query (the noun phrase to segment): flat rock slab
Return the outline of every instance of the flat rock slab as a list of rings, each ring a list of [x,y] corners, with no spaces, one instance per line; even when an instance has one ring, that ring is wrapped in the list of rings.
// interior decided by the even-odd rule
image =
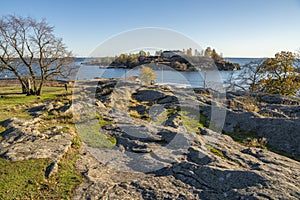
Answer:
[[[3,138],[0,144],[0,155],[5,158],[14,161],[21,160],[36,159],[45,158],[49,159],[54,162],[59,161],[62,156],[67,152],[71,145],[73,137],[73,133],[55,132],[47,132],[41,133],[36,128],[40,122],[39,117],[31,121],[25,122],[17,119],[13,119],[8,123],[6,124],[7,130],[2,134]]]
[[[137,93],[132,95],[134,99],[135,99],[142,102],[142,101],[146,101],[148,102],[157,100],[164,97],[165,95],[165,94],[159,91],[151,90],[138,90]]]

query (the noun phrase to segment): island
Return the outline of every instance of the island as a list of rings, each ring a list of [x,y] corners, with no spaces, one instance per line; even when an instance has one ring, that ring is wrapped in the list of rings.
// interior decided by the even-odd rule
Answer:
[[[171,50],[159,51],[155,52],[155,55],[151,55],[150,52],[141,51],[135,54],[121,54],[115,57],[109,57],[95,58],[89,61],[81,63],[87,65],[95,65],[104,66],[110,68],[126,68],[131,69],[138,66],[143,65],[154,63],[159,69],[163,65],[170,67],[178,71],[197,71],[200,69],[211,70],[216,68],[221,71],[227,71],[240,70],[241,66],[237,63],[233,63],[225,60],[221,55],[217,53],[215,49],[211,50],[208,46],[205,51],[199,52],[196,48],[194,55],[192,52],[192,48],[185,50]]]

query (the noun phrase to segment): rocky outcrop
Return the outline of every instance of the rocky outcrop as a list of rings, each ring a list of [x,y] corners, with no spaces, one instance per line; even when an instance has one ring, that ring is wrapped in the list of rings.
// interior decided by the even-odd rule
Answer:
[[[300,113],[299,107],[300,99],[289,97],[285,97],[278,95],[269,95],[265,94],[252,97],[245,94],[241,95],[242,94],[231,93],[228,97],[228,101],[239,99],[239,104],[235,103],[234,106],[228,106],[225,124],[223,130],[226,132],[234,132],[235,127],[244,131],[251,131],[267,139],[268,144],[286,152],[290,153],[296,156],[300,156],[300,144],[299,146],[300,136],[299,132],[300,128]]]
[[[1,134],[3,138],[0,142],[0,156],[12,160],[47,158],[53,161],[47,169],[46,178],[58,171],[58,161],[65,154],[72,144],[72,140],[75,134],[60,127],[44,130],[36,127],[43,127],[42,112],[53,113],[57,112],[64,113],[73,112],[74,116],[80,116],[83,121],[74,121],[81,124],[92,121],[100,121],[99,129],[95,129],[91,126],[85,126],[84,131],[91,136],[101,137],[105,140],[115,141],[114,145],[107,147],[97,145],[93,146],[91,141],[85,141],[86,137],[81,138],[84,144],[79,149],[80,157],[75,164],[76,169],[83,175],[84,181],[74,192],[73,199],[208,199],[300,199],[300,162],[264,149],[246,146],[236,142],[230,137],[215,130],[213,125],[209,126],[209,120],[212,114],[212,105],[227,111],[223,132],[231,132],[244,130],[255,132],[261,137],[265,137],[268,143],[292,154],[299,155],[299,116],[297,98],[285,105],[289,98],[283,101],[274,103],[267,103],[270,99],[265,97],[258,101],[254,108],[249,103],[250,97],[240,93],[227,93],[227,99],[216,103],[209,90],[198,90],[194,93],[185,89],[181,89],[164,86],[149,86],[132,83],[127,84],[114,80],[107,81],[101,80],[97,86],[90,84],[82,85],[83,91],[78,91],[77,101],[73,101],[73,105],[65,105],[58,102],[52,102],[47,105],[39,105],[30,110],[35,120],[27,120],[11,119],[4,124],[7,130]],[[264,115],[265,111],[274,111],[274,116]],[[131,110],[136,110],[138,114],[130,115]],[[86,99],[91,96],[97,99]],[[95,116],[89,116],[96,112]],[[83,131],[77,128],[77,132]]]
[[[249,148],[239,145],[227,136],[221,135],[216,135],[208,129],[209,135],[203,138],[206,144],[214,145],[221,152],[223,156],[216,155],[212,153],[205,148],[193,145],[185,155],[179,160],[170,164],[170,166],[149,173],[129,172],[122,169],[117,170],[102,163],[97,159],[94,158],[94,153],[87,152],[83,149],[84,154],[76,164],[77,169],[85,176],[86,180],[76,191],[73,199],[124,199],[128,198],[141,199],[246,199],[298,199],[300,195],[298,191],[299,185],[299,175],[300,167],[298,162],[276,154],[263,150],[255,148]],[[215,139],[218,138],[217,145]]]
[[[101,113],[108,119],[116,123],[103,126],[101,132],[106,135],[115,137],[117,142],[115,147],[107,149],[98,149],[87,145],[81,149],[83,155],[76,163],[77,169],[85,176],[86,180],[76,191],[73,199],[194,199],[300,199],[300,194],[297,190],[300,186],[299,171],[300,167],[299,162],[263,149],[244,146],[236,142],[230,137],[213,131],[204,127],[200,128],[201,136],[187,130],[182,120],[183,112],[179,113],[180,109],[186,106],[193,108],[192,101],[179,101],[185,98],[189,99],[186,92],[184,98],[179,91],[168,88],[161,88],[154,86],[149,87],[140,85],[132,88],[130,100],[124,102],[135,102],[127,105],[130,109],[142,102],[146,111],[153,114],[151,121],[129,116],[127,112],[110,107],[111,111]],[[239,95],[230,94],[229,100],[235,99],[240,102],[240,107],[230,106],[224,103],[222,108],[227,110],[226,122],[224,127],[224,131],[234,131],[235,127],[258,130],[271,143],[288,151],[298,147],[288,136],[289,132],[297,140],[298,121],[293,121],[294,125],[288,124],[284,126],[290,119],[284,120],[280,118],[268,118],[254,112],[245,110],[246,106],[243,101],[238,99]],[[210,116],[213,100],[207,91],[197,91],[197,103],[200,107],[201,113]],[[274,125],[278,123],[282,126],[280,130],[282,137],[275,134],[271,135],[273,129],[268,126],[262,126],[273,120]],[[156,121],[155,117],[163,115],[163,113],[168,113],[160,122]],[[104,105],[110,105],[109,98],[101,100]],[[178,112],[169,112],[173,109]],[[287,148],[288,143],[292,148]],[[161,112],[154,110],[158,108]],[[261,126],[261,130],[256,126]],[[269,131],[270,135],[265,134]]]
[[[52,130],[44,132],[40,132],[37,127],[39,126],[43,126],[43,123],[38,117],[31,121],[24,121],[14,118],[5,122],[6,131],[2,133],[2,139],[0,145],[0,153],[1,157],[14,161],[21,160],[48,158],[54,162],[58,162],[62,156],[66,153],[72,142],[73,133],[61,131],[62,127],[57,126],[52,128]]]
[[[71,147],[75,133],[71,131],[67,127],[53,125],[47,129],[44,127],[50,126],[42,119],[44,111],[50,112],[56,109],[65,112],[69,106],[65,106],[60,102],[50,102],[52,103],[37,105],[33,105],[28,111],[31,115],[35,117],[33,120],[27,120],[14,118],[7,120],[2,124],[6,129],[5,131],[1,133],[2,138],[0,142],[0,157],[13,161],[16,161],[38,159],[49,159],[51,164],[46,168],[45,178],[49,178],[58,172],[58,164],[62,158],[68,151]]]
[[[209,56],[190,56],[182,54],[183,55],[176,54],[171,57],[149,56],[139,56],[140,60],[132,59],[128,59],[129,57],[121,60],[119,59],[114,60],[113,62],[109,64],[109,68],[113,67],[120,68],[128,68],[132,69],[132,68],[146,64],[147,65],[151,65],[152,68],[156,69],[160,69],[164,66],[168,66],[176,70],[181,71],[197,71],[197,68],[205,69],[208,70],[217,68],[218,70],[225,71],[240,70],[241,68],[239,64],[226,61],[220,57],[214,60]],[[97,65],[102,66],[102,64],[95,62],[97,63],[85,63],[88,64]]]
[[[229,71],[240,70],[241,68],[239,64],[235,63],[228,62],[224,61],[215,61],[215,65],[217,66],[218,70],[225,71]]]

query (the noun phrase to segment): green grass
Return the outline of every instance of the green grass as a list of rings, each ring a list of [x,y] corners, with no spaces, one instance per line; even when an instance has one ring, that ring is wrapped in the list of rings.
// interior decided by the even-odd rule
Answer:
[[[83,181],[83,179],[79,172],[76,171],[74,166],[76,162],[80,157],[80,155],[77,150],[71,149],[67,154],[66,153],[60,162],[59,161],[58,168],[58,173],[52,177],[48,180],[48,183],[46,188],[50,193],[49,197],[52,199],[71,199],[69,198],[73,196],[74,189]]]
[[[165,112],[161,114],[156,118],[154,122],[157,124],[162,124],[169,118],[177,113],[181,114],[180,115],[179,117],[184,125],[186,127],[187,131],[195,133],[200,134],[200,128],[207,127],[207,118],[198,111],[200,110],[196,110],[188,108],[184,108],[184,110],[171,109],[167,109],[166,112]]]
[[[91,120],[91,121],[81,124],[77,124],[76,126],[78,134],[81,140],[82,141],[86,143],[88,145],[92,147],[99,148],[110,148],[116,145],[116,139],[105,135],[106,134],[100,133],[100,126],[97,120]]]
[[[79,138],[75,136],[72,142],[72,147],[70,150],[61,160],[58,167],[59,168],[58,173],[49,179],[45,179],[45,172],[47,168],[51,163],[48,159],[38,159],[12,162],[8,160],[0,158],[0,199],[6,200],[7,199],[71,199],[75,188],[82,182],[82,177],[75,169],[74,164],[79,157],[78,149],[81,145]],[[21,90],[20,88],[8,87],[1,87],[0,96],[0,138],[1,140],[1,134],[5,129],[1,124],[5,120],[13,117],[29,119],[34,118],[28,113],[28,109],[34,104],[56,99],[68,103],[69,101],[65,96],[65,92],[63,87],[45,87],[42,96],[27,96],[23,94],[20,94]],[[53,126],[63,125],[64,127],[57,131],[70,131],[69,128],[73,128],[74,124],[70,123],[73,116],[60,114],[56,116],[47,115],[48,119],[46,127],[43,127],[42,131]]]
[[[10,87],[1,87],[0,96],[1,96],[0,101],[0,123],[7,119],[14,117],[27,119],[31,119],[32,117],[28,112],[27,110],[32,104],[37,103],[44,102],[48,100],[54,99],[61,95],[65,94],[64,88],[62,87],[44,87],[42,96],[27,96],[24,94],[20,94],[21,90],[20,88]]]
[[[130,110],[129,113],[130,116],[136,118],[141,119],[142,116],[135,110]]]
[[[223,152],[219,149],[211,145],[207,144],[205,145],[207,149],[208,150],[215,155],[229,162],[234,163],[239,166],[241,166],[241,163],[235,160],[233,160],[227,156],[225,156]]]
[[[234,132],[225,132],[223,133],[229,136],[234,140],[239,143],[245,146],[251,147],[255,147],[263,149],[267,149],[266,144],[266,140],[260,137],[259,137],[257,133],[253,131],[248,131],[242,130],[238,127],[235,127]]]
[[[79,137],[77,136],[79,135],[75,135],[72,141],[72,145],[71,143],[72,148],[79,149],[77,148],[81,148],[79,147],[83,144],[82,143]]]
[[[76,161],[79,157],[78,151],[73,149],[68,152],[62,159],[58,165],[58,172],[54,176],[47,180],[45,177],[45,173],[47,168],[51,163],[48,159],[39,159],[19,161],[14,162],[4,159],[0,159],[0,199],[4,200],[17,199],[71,199],[74,189],[81,183],[83,179],[79,173],[75,169],[74,165]]]
[[[154,123],[158,125],[162,125],[167,121],[168,117],[166,110],[165,112],[163,112],[156,116],[153,120]]]
[[[181,114],[181,119],[183,123],[189,132],[193,132],[199,134],[200,134],[200,128],[206,127],[206,123],[207,119],[204,115],[200,114],[201,113],[197,110],[193,110],[189,109],[189,110],[180,111],[179,113]]]
[[[15,117],[23,119],[31,119],[33,118],[28,112],[26,109],[12,109],[6,108],[8,109],[1,109],[0,107],[0,125],[1,125],[3,121],[7,120],[7,119]]]
[[[98,117],[99,123],[99,124],[101,128],[107,125],[110,125],[116,123],[113,121],[107,120],[102,116],[97,113],[96,114],[97,119]]]
[[[199,128],[203,127],[204,126],[200,123],[199,123],[197,119],[192,118],[185,115],[182,115],[181,118],[182,121],[187,130],[187,131],[195,133],[198,132]]]
[[[2,139],[2,135],[1,137],[2,131],[3,133],[6,129],[6,128],[0,125],[0,142]]]
[[[175,109],[167,109],[167,116],[168,118],[175,114],[179,112],[179,110]]]
[[[212,146],[207,144],[206,147],[209,151],[218,156],[224,159],[225,159],[225,157],[222,151]]]
[[[271,145],[267,143],[266,139],[262,140],[262,138],[258,136],[258,135],[256,132],[252,131],[246,131],[242,130],[238,127],[236,127],[233,132],[224,133],[224,134],[229,136],[234,140],[240,144],[245,145],[243,146],[254,147],[259,148],[271,151],[278,154],[295,160],[300,161],[300,156],[298,155],[294,155],[278,148]]]
[[[70,112],[66,113],[59,113],[54,115],[52,114],[45,115],[43,118],[45,120],[54,120],[57,122],[55,123],[68,124],[74,124],[73,114]]]
[[[65,94],[65,91],[63,87],[47,87],[43,88],[43,92],[41,96],[37,96],[31,95],[32,96],[27,96],[24,94],[7,94],[8,92],[6,91],[15,91],[18,89],[16,88],[5,88],[1,87],[1,89],[0,96],[1,94],[2,98],[0,98],[0,108],[11,106],[21,105],[34,103],[43,102],[52,99],[56,98],[59,95]]]
[[[46,168],[50,165],[49,161],[45,159],[31,160],[12,162],[5,159],[0,159],[0,199],[24,199],[25,197],[34,199],[43,194],[38,188],[45,180],[45,174]]]

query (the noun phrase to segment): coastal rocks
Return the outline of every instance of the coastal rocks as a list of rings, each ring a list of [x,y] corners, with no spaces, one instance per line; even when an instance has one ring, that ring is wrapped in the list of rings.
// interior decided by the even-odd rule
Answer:
[[[142,102],[145,101],[149,102],[150,101],[154,101],[159,99],[165,96],[164,94],[159,91],[151,90],[138,90],[137,93],[132,95],[133,98],[137,100]]]
[[[74,200],[85,199],[161,199],[198,199],[196,192],[199,190],[178,180],[171,176],[163,176],[157,177],[150,174],[149,175],[142,173],[133,173],[115,170],[107,167],[102,164],[83,148],[81,149],[83,155],[76,163],[76,169],[86,177],[86,181],[80,185],[78,189],[75,192]]]
[[[106,100],[102,101],[101,96],[97,96],[95,108],[90,110],[100,112],[96,122],[101,121],[101,127],[94,132],[106,139],[114,140],[114,145],[104,148],[90,146],[83,139],[83,144],[78,150],[80,157],[75,163],[76,170],[83,176],[84,180],[74,192],[72,199],[203,199],[300,199],[300,167],[299,162],[265,149],[245,146],[238,143],[228,136],[202,126],[199,133],[188,132],[183,120],[184,110],[189,111],[185,116],[192,117],[194,111],[200,110],[209,120],[211,113],[210,104],[214,103],[207,91],[200,91],[195,98],[196,105],[189,103],[192,96],[187,93],[175,97],[170,91],[159,86],[148,87],[139,85],[131,91],[119,94],[126,94],[129,99],[123,102],[131,102],[131,106],[141,113],[149,112],[150,117],[146,119],[130,116],[127,110],[110,106]],[[42,130],[37,127],[45,125],[40,116],[32,120],[20,120],[14,118],[5,122],[6,131],[2,134],[3,138],[0,142],[0,156],[14,161],[28,159],[49,158],[51,162],[46,171],[46,178],[50,178],[57,172],[60,158],[65,155],[72,144],[74,133],[64,127],[56,126],[46,130]],[[255,112],[245,110],[246,104],[240,99],[243,95],[230,94],[229,100],[237,99],[240,104],[224,105],[220,103],[227,112],[224,131],[228,132],[241,131],[256,131],[258,135],[267,138],[267,142],[279,148],[296,154],[299,150],[298,140],[299,119],[287,115],[280,117],[267,117]],[[57,102],[51,102],[44,110],[51,113],[55,111],[65,114],[74,110],[80,113],[89,109],[83,104],[63,105]],[[275,112],[275,108],[284,113],[292,110],[296,112],[298,107],[278,104],[270,105],[261,102],[257,107],[268,109]],[[179,106],[178,99],[186,99],[184,103]],[[105,94],[108,100],[113,93]],[[150,95],[145,98],[141,93]],[[107,89],[99,85],[102,91]],[[116,90],[125,91],[122,87]],[[185,120],[189,123],[193,120]],[[38,112],[39,108],[33,111]]]
[[[172,115],[166,120],[164,124],[165,126],[169,126],[174,128],[178,128],[178,127],[183,125],[180,119],[179,120],[180,114],[176,113],[173,115]]]
[[[157,101],[158,104],[162,104],[173,103],[178,101],[177,97],[173,96],[167,96],[163,98],[162,98]]]
[[[250,113],[240,113],[227,111],[225,124],[223,130],[226,132],[235,132],[235,128],[239,129],[243,132],[252,132],[256,134],[260,137],[266,138],[268,144],[272,146],[292,154],[295,155],[300,155],[300,148],[299,144],[300,138],[299,132],[300,128],[300,123],[299,119],[272,118],[261,117],[257,117],[257,116]]]
[[[225,71],[229,71],[240,70],[241,68],[239,64],[235,63],[228,62],[224,61],[215,61],[215,65],[217,66],[218,70]]]
[[[254,148],[243,147],[232,140],[230,137],[218,134],[210,131],[210,135],[201,136],[205,143],[223,153],[217,155],[203,146],[196,146],[192,145],[187,153],[182,159],[177,161],[166,167],[148,173],[134,172],[109,167],[103,164],[96,159],[83,147],[81,150],[82,157],[76,162],[76,169],[83,174],[86,179],[79,187],[76,191],[73,199],[110,199],[108,198],[121,199],[131,198],[138,199],[247,199],[298,199],[300,195],[297,191],[299,187],[300,167],[298,162],[265,150]],[[146,163],[134,163],[137,165]]]
[[[265,116],[269,116],[275,118],[289,118],[288,116],[283,113],[281,113],[277,111],[266,109],[260,109],[258,112],[258,114]]]
[[[276,94],[272,95],[273,94],[261,94],[263,95],[258,95],[259,101],[270,104],[275,104],[292,105],[300,105],[300,101],[298,100],[286,97]]]
[[[300,179],[300,167],[299,162],[271,152],[257,148],[243,146],[234,141],[228,136],[213,131],[204,127],[200,129],[201,135],[193,133],[187,133],[181,120],[180,113],[175,109],[163,118],[164,124],[154,120],[150,123],[146,120],[131,117],[123,110],[113,109],[107,117],[113,120],[115,124],[103,127],[102,131],[105,135],[116,138],[116,147],[100,150],[86,146],[82,147],[82,156],[76,163],[76,169],[85,176],[85,182],[81,184],[75,193],[74,199],[199,199],[299,199],[300,195],[298,191]],[[266,118],[257,113],[244,110],[244,103],[236,112],[228,106],[225,131],[235,131],[236,127],[259,130],[263,134],[270,133],[268,142],[273,143],[275,140],[284,141],[292,147],[296,145],[286,138],[286,133],[297,130],[297,126],[287,130],[288,124],[279,130],[287,129],[281,138],[274,135],[274,131],[263,125],[275,119],[274,124],[289,123],[289,120]],[[145,89],[137,89],[133,96],[136,104],[143,102],[148,106],[136,108],[141,112],[147,111],[146,107],[151,105],[155,108],[149,109],[150,115],[157,116],[163,115],[171,104],[177,104],[177,99],[170,97],[165,97],[168,92],[152,87],[150,92],[144,93]],[[202,98],[198,98],[201,111],[209,117],[210,111],[209,101],[214,102],[206,93]],[[165,102],[167,106],[158,103],[158,101],[165,98],[169,98]],[[142,93],[152,94],[146,97],[138,95]],[[233,94],[231,98],[237,98]],[[182,106],[194,106],[187,104]],[[274,137],[274,141],[269,138]]]
[[[259,106],[260,110],[260,112],[265,112],[261,114],[265,116],[265,115],[273,117],[284,118],[291,118],[293,119],[300,118],[300,106],[296,105],[290,105],[272,104],[266,104],[264,105]]]
[[[5,122],[6,131],[2,133],[2,139],[0,143],[0,156],[13,161],[22,160],[34,159],[47,158],[55,162],[59,161],[62,156],[66,153],[71,145],[73,137],[72,133],[61,132],[59,128],[54,132],[48,132],[41,133],[36,127],[41,124],[37,117],[36,119],[29,122],[24,122],[15,118],[6,123]]]
[[[273,148],[289,153],[294,156],[300,156],[300,148],[299,144],[300,138],[299,132],[300,128],[299,114],[299,98],[287,97],[278,95],[260,94],[249,94],[241,92],[235,93],[230,91],[227,95],[227,107],[226,112],[227,112],[223,131],[226,133],[244,134],[251,133],[261,138],[266,138],[267,144]],[[202,112],[209,116],[210,116],[209,109],[208,112]],[[239,133],[235,131],[239,129]]]

